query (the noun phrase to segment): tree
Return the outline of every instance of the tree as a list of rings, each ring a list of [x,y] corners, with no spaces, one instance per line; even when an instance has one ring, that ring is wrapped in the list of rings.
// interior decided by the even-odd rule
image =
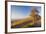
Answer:
[[[35,8],[33,8],[31,14],[30,14],[33,18],[33,25],[36,21],[37,17],[36,16],[38,15],[39,11]]]

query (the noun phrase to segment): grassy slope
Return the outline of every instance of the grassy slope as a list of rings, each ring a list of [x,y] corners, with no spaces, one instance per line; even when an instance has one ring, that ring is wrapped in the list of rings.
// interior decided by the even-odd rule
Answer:
[[[28,17],[28,18],[17,21],[13,22],[12,26],[21,24],[31,20],[33,20],[33,18],[32,17]],[[23,27],[27,27],[28,25],[32,25],[32,21],[31,23],[29,23],[23,26]]]

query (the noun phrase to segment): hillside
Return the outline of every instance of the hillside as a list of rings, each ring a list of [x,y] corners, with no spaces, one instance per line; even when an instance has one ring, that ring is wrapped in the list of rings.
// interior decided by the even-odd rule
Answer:
[[[15,28],[24,28],[28,27],[28,25],[31,27],[36,24],[38,23],[42,23],[41,22],[40,18],[37,22],[36,20],[37,23],[33,23],[33,17],[29,16],[31,17],[24,18],[26,19],[14,20],[12,24],[11,23],[12,26],[10,27]]]

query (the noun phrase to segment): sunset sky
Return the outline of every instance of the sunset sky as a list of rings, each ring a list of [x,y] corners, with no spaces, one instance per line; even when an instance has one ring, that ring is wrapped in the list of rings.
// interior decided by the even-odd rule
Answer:
[[[11,19],[22,19],[28,16],[29,16],[30,12],[31,14],[32,8],[34,6],[23,6],[11,5]],[[41,7],[39,6],[35,6],[36,9],[40,12],[41,11]],[[40,13],[39,14],[40,16]]]

